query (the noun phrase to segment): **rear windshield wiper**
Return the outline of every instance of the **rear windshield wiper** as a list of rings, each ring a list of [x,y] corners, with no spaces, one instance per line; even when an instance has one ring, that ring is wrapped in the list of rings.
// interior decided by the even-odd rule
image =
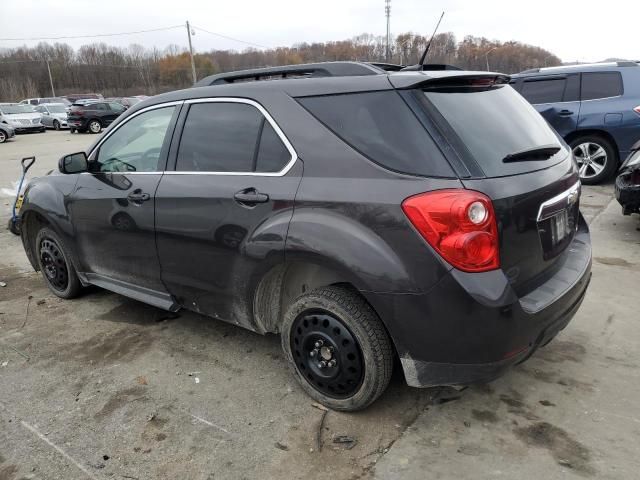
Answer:
[[[556,145],[542,145],[544,146],[537,147],[516,152],[509,154],[502,159],[503,163],[506,163],[522,161],[540,161],[547,160],[556,154],[561,150],[561,147]]]

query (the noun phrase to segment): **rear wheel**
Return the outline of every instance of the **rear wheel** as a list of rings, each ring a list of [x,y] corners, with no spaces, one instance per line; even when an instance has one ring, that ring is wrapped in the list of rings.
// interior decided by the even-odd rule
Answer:
[[[618,165],[618,161],[615,149],[609,141],[602,137],[593,135],[577,138],[570,143],[574,156],[578,164],[580,178],[583,184],[597,184],[611,177],[616,170]]]
[[[300,297],[290,306],[285,314],[282,329],[282,346],[296,377],[305,391],[313,398],[324,405],[335,410],[353,411],[365,408],[377,399],[387,387],[391,377],[393,366],[393,351],[391,342],[381,321],[373,310],[359,294],[346,288],[333,286],[318,289]]]
[[[96,134],[100,132],[102,128],[101,123],[97,120],[91,120],[88,125],[88,129],[91,133]]]
[[[36,253],[40,269],[47,285],[52,292],[59,297],[69,299],[78,296],[81,290],[81,285],[75,270],[68,256],[65,252],[62,242],[56,233],[48,227],[43,227],[37,234],[35,243]]]

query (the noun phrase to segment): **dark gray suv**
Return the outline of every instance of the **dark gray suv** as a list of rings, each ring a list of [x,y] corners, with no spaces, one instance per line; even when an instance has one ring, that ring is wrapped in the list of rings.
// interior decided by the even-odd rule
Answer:
[[[580,181],[570,150],[550,128],[541,116],[508,85],[509,77],[496,73],[456,71],[418,71],[389,73],[366,63],[340,62],[235,72],[206,78],[196,87],[150,98],[128,109],[87,151],[62,157],[58,171],[29,183],[22,208],[22,239],[29,259],[55,294],[66,299],[79,295],[84,285],[96,285],[171,311],[185,308],[262,333],[280,334],[284,354],[305,392],[338,411],[365,408],[385,391],[397,358],[409,386],[461,385],[495,379],[509,366],[525,360],[566,326],[582,302],[590,279],[591,251],[588,227],[579,212]]]

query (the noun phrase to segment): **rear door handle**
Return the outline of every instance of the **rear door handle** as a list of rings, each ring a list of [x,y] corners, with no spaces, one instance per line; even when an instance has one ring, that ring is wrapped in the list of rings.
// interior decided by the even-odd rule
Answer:
[[[141,203],[150,199],[150,194],[142,192],[139,188],[130,193],[127,198],[131,201],[135,203]]]
[[[260,203],[265,203],[269,201],[269,196],[266,194],[258,192],[255,188],[249,188],[240,191],[234,194],[234,199],[239,203],[243,205],[254,205]]]
[[[568,116],[573,115],[574,112],[566,109],[564,109],[559,112],[559,115],[564,116]]]

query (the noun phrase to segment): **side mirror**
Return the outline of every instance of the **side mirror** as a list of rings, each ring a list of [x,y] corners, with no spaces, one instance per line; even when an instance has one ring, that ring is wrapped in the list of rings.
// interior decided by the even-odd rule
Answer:
[[[59,161],[59,171],[64,174],[73,174],[80,173],[88,171],[88,160],[85,152],[78,152],[76,153],[70,154],[62,157]]]

